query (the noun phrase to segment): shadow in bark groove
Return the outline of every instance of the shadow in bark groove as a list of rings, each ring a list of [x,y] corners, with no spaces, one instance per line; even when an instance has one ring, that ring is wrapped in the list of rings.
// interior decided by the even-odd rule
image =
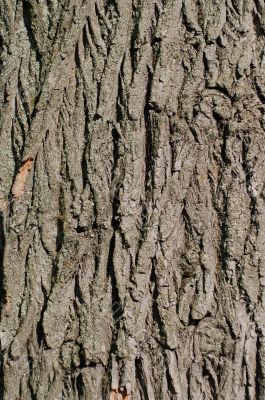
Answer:
[[[166,373],[167,383],[168,389],[172,396],[176,396],[177,394],[177,393],[174,387],[172,379],[170,375],[168,367],[166,369]]]
[[[129,114],[127,109],[126,98],[124,94],[124,82],[123,84],[124,76],[124,70],[125,56],[124,54],[122,61],[119,74],[118,77],[118,93],[116,103],[116,108],[117,122],[121,122],[125,117],[129,118]]]
[[[38,61],[41,59],[41,55],[38,46],[34,33],[31,26],[32,14],[31,9],[32,11],[32,7],[29,1],[25,0],[22,0],[23,12],[23,17],[24,23],[28,36],[28,38],[32,48],[36,53],[36,57]]]
[[[6,295],[3,282],[4,282],[3,270],[4,268],[3,264],[4,260],[4,254],[5,242],[4,225],[5,223],[3,214],[0,211],[0,304],[3,305],[5,298]]]
[[[150,279],[153,284],[154,282],[153,299],[152,306],[152,310],[153,320],[157,323],[158,329],[159,327],[160,339],[163,338],[164,338],[164,325],[160,315],[157,302],[158,296],[159,296],[157,287],[155,270],[156,260],[154,259],[152,259],[152,267]]]
[[[45,337],[43,326],[43,322],[44,314],[47,308],[48,302],[48,294],[44,286],[42,285],[41,284],[42,293],[43,291],[44,303],[40,314],[40,318],[36,326],[36,335],[39,347],[40,347],[42,343],[44,344],[47,349],[48,347],[48,346],[46,342]]]
[[[56,245],[56,249],[57,253],[59,253],[63,245],[65,233],[64,227],[65,225],[65,215],[66,213],[64,201],[64,193],[62,187],[60,190],[59,207],[60,205],[59,210],[60,214],[57,219],[57,228]]]
[[[0,212],[0,296],[1,312],[2,314],[2,309],[5,299],[6,295],[3,283],[3,270],[4,248],[5,244],[4,227],[4,218],[2,214]],[[1,346],[0,347],[0,396],[0,400],[4,400],[4,363],[3,354]],[[1,316],[0,314],[0,318],[1,320]]]
[[[114,233],[110,243],[109,254],[107,269],[107,274],[109,278],[110,276],[112,288],[112,309],[113,319],[116,327],[120,326],[119,325],[120,318],[122,317],[123,311],[121,306],[121,302],[119,296],[119,291],[118,291],[113,260],[113,258],[115,247],[115,231]]]
[[[122,315],[122,310],[115,274],[115,269],[113,260],[115,248],[115,235],[119,228],[119,219],[117,218],[120,201],[119,198],[119,183],[115,189],[114,196],[112,202],[112,219],[113,235],[111,239],[109,249],[109,253],[107,267],[107,274],[109,278],[110,276],[112,287],[112,312],[115,325],[118,325],[120,319]],[[116,128],[112,129],[113,145],[113,155],[114,163],[112,171],[112,182],[114,178],[115,170],[117,169],[119,157],[119,147],[118,142],[120,137],[118,132]]]
[[[4,355],[0,354],[0,400],[4,400],[4,363],[3,356]]]
[[[213,399],[217,399],[218,397],[218,388],[216,386],[215,381],[211,373],[207,368],[205,364],[203,367],[203,371],[202,376],[208,379],[209,387],[210,385],[211,398]]]
[[[82,158],[81,166],[83,182],[83,188],[85,188],[89,181],[88,172],[88,165],[86,157],[88,144],[89,138],[89,130],[88,126],[89,122],[88,108],[87,101],[85,94],[83,94],[84,106],[85,121],[84,130],[84,138],[85,142],[84,147]]]
[[[264,395],[264,390],[265,388],[261,387],[260,382],[263,382],[264,380],[264,371],[262,371],[262,348],[261,339],[259,336],[257,339],[256,364],[257,366],[256,371],[256,375],[255,379],[256,389],[257,400],[264,400],[263,393]]]
[[[147,390],[145,385],[144,380],[142,375],[143,375],[142,367],[142,363],[140,358],[139,358],[135,360],[135,364],[136,378],[137,379],[139,383],[139,387],[142,392],[143,397],[140,397],[144,400],[149,400],[149,398]]]
[[[77,376],[76,381],[76,386],[78,394],[78,395],[81,399],[85,395],[84,392],[83,387],[84,389],[84,383],[82,375],[82,373],[81,373]]]

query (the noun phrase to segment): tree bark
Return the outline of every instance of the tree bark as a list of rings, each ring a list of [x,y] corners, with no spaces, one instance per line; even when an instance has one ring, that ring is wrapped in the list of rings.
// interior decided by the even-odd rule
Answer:
[[[0,0],[1,25],[0,30],[0,124],[1,146],[0,171],[1,371],[0,398],[6,400],[78,400],[119,400],[265,400],[265,161],[265,6],[263,0],[14,0]]]

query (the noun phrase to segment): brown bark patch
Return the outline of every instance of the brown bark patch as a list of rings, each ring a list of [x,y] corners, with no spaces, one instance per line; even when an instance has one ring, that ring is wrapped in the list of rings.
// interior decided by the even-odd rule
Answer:
[[[127,392],[126,388],[120,388],[118,389],[112,389],[111,392],[110,396],[110,400],[130,400],[128,395]]]
[[[28,158],[20,167],[14,183],[12,189],[12,193],[13,197],[18,198],[23,194],[26,180],[28,173],[30,170],[32,166],[33,160],[33,158]]]

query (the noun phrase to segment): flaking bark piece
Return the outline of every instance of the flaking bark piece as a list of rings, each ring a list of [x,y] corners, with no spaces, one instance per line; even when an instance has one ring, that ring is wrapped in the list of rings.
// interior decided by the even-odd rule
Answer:
[[[33,160],[34,159],[30,157],[25,161],[23,163],[19,169],[18,173],[15,179],[12,189],[12,194],[14,198],[18,198],[22,196],[24,191],[25,184],[28,173],[30,170],[32,166]]]
[[[126,388],[120,388],[118,389],[112,389],[111,392],[110,396],[110,400],[129,400],[129,396],[128,396]]]

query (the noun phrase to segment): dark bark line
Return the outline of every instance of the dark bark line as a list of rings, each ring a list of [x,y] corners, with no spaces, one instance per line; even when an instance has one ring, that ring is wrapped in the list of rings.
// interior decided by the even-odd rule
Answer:
[[[0,131],[2,147],[0,162],[0,210],[1,330],[1,398],[6,399],[177,399],[249,399],[263,399],[265,391],[264,318],[264,92],[264,3],[259,0],[232,1],[148,0],[130,1],[32,1],[13,2],[1,0],[0,54]]]

